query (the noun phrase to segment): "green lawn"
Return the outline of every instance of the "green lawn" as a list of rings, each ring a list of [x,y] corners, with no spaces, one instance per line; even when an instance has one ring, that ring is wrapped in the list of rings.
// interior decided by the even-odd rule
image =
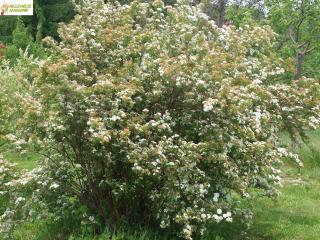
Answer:
[[[255,214],[254,223],[250,232],[250,239],[254,239],[297,240],[313,240],[320,239],[320,136],[318,132],[310,134],[311,140],[309,146],[303,145],[298,151],[304,163],[304,166],[299,174],[298,169],[287,164],[283,167],[284,181],[284,186],[282,190],[282,194],[276,203],[268,199],[263,199],[257,200],[254,204],[254,210]]]
[[[277,201],[265,198],[260,198],[253,201],[252,206],[254,213],[253,223],[250,228],[245,234],[244,227],[236,223],[225,225],[212,229],[211,233],[204,238],[207,240],[238,240],[242,239],[257,240],[313,240],[320,239],[320,132],[315,132],[310,134],[311,140],[309,144],[301,146],[298,151],[304,163],[304,168],[299,171],[293,164],[287,163],[282,167],[284,185],[281,191],[282,193]],[[27,223],[17,229],[16,234],[16,239],[23,240],[51,240],[67,239],[62,235],[56,235],[60,226],[53,226],[43,223],[32,224]],[[143,232],[135,233],[128,233],[124,231],[111,238],[106,235],[95,238],[89,237],[88,235],[72,237],[69,240],[91,240],[96,239],[131,240],[166,239],[163,235]],[[36,165],[35,160],[37,156],[28,156],[28,158],[19,157],[12,151],[4,153],[9,160],[15,160],[19,167],[30,169]]]
[[[30,170],[36,167],[37,166],[37,162],[38,156],[35,154],[30,154],[26,155],[22,154],[18,154],[13,150],[8,150],[3,153],[3,154],[5,158],[6,159],[17,164],[17,167],[20,169],[25,169]]]
[[[293,239],[313,240],[320,236],[320,201],[319,203],[320,195],[320,186],[313,186],[310,184],[303,186],[291,186],[287,187],[283,190],[283,194],[277,203],[266,200],[260,200],[255,203],[254,209],[255,215],[254,224],[250,233],[251,239],[272,239],[295,240]]]
[[[230,226],[229,234],[221,234],[225,240],[247,239],[254,240],[313,240],[320,239],[320,132],[314,132],[309,134],[310,138],[310,142],[308,145],[304,144],[297,150],[305,166],[300,170],[292,163],[286,163],[282,168],[283,187],[281,189],[282,194],[276,201],[265,198],[256,199],[252,206],[254,214],[253,223],[245,238],[231,228],[236,228],[239,233],[239,229],[236,225]]]

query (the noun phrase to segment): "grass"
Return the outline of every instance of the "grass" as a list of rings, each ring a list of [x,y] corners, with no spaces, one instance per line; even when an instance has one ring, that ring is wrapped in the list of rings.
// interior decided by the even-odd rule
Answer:
[[[17,152],[17,151],[13,146],[8,144],[3,144],[1,141],[0,144],[0,152],[4,157],[7,160],[16,163],[18,168],[21,169],[31,170],[37,166],[37,161],[39,156],[35,153],[22,154]]]
[[[284,187],[282,189],[282,193],[277,202],[267,199],[259,199],[254,203],[253,208],[255,214],[254,223],[249,233],[249,239],[260,240],[274,239],[277,240],[311,240],[320,239],[320,147],[320,136],[319,132],[310,133],[310,144],[299,147],[298,152],[305,166],[300,171],[295,167],[288,163],[283,166]]]
[[[312,132],[310,135],[310,144],[301,146],[297,151],[304,163],[304,167],[300,170],[291,163],[286,163],[282,168],[284,183],[281,196],[275,201],[270,199],[264,198],[255,199],[250,206],[254,211],[253,223],[248,231],[244,231],[245,229],[243,225],[237,223],[222,225],[212,228],[210,234],[203,239],[208,240],[240,240],[244,239],[253,240],[311,240],[320,239],[320,137],[320,132]],[[15,236],[20,240],[51,240],[67,239],[64,235],[56,235],[60,226],[53,226],[42,222],[36,224],[26,223],[17,229]],[[126,231],[121,231],[112,237],[106,233],[100,236],[93,237],[86,233],[80,234],[69,238],[69,240],[100,240],[104,239],[121,240],[161,240],[170,239],[161,234],[143,231],[134,232]],[[15,160],[19,167],[30,169],[36,165],[35,160],[37,156],[33,155],[23,159],[12,151],[4,153],[9,160]]]
[[[320,213],[319,211],[320,205],[319,201],[320,197],[320,186],[313,187],[301,186],[291,186],[285,188],[281,197],[277,203],[273,203],[272,201],[264,199],[256,202],[254,208],[255,216],[254,223],[250,232],[250,239],[275,239],[292,240],[296,239],[311,240],[316,239],[316,237],[320,236]]]
[[[3,153],[4,158],[8,160],[9,161],[14,162],[16,163],[18,168],[21,169],[31,170],[37,166],[37,162],[38,156],[35,154],[30,154],[26,155],[24,154],[22,155],[17,153],[13,150],[10,150]]]

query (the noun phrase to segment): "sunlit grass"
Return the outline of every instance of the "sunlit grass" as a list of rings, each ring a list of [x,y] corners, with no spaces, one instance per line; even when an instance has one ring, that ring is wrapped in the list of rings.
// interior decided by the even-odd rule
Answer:
[[[6,159],[17,164],[17,166],[19,169],[23,169],[30,170],[36,167],[37,165],[37,161],[39,156],[36,155],[38,154],[27,154],[29,155],[23,154],[19,154],[12,150],[10,150],[3,153],[3,154],[5,158]]]
[[[249,233],[250,239],[301,240],[309,240],[320,239],[320,136],[319,132],[310,133],[310,143],[302,145],[297,151],[305,165],[300,171],[295,167],[287,164],[283,167],[284,177],[290,178],[282,189],[282,193],[277,202],[268,199],[263,199],[257,200],[254,204],[254,223]]]

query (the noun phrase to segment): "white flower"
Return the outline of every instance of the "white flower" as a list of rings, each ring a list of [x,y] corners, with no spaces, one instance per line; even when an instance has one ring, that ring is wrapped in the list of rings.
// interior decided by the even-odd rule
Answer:
[[[140,171],[142,170],[142,167],[135,163],[133,169],[133,170]]]
[[[193,239],[191,238],[192,230],[191,226],[187,224],[183,230],[183,232],[186,238],[189,239]]]
[[[120,120],[120,117],[115,115],[113,115],[110,119],[111,121],[115,121]]]
[[[15,205],[17,205],[21,202],[25,200],[26,199],[22,197],[18,197],[15,202]]]
[[[222,210],[221,209],[217,209],[217,214],[220,214],[218,215],[222,214]]]
[[[80,169],[81,168],[81,164],[75,164],[75,168]]]
[[[223,214],[223,218],[227,218],[231,217],[231,212],[226,212],[228,213]]]
[[[213,217],[216,221],[218,224],[223,218],[223,217],[215,214],[214,213]]]
[[[214,202],[218,202],[218,201],[220,194],[218,193],[214,193],[213,200]]]
[[[215,99],[210,98],[204,101],[203,102],[203,110],[206,112],[210,111],[214,108],[213,107],[217,102],[217,100]]]
[[[52,183],[49,188],[50,190],[53,189],[57,189],[59,186],[60,185],[56,183]]]
[[[204,106],[203,110],[206,112],[211,111],[213,109],[213,105],[207,102],[203,102],[203,106]]]

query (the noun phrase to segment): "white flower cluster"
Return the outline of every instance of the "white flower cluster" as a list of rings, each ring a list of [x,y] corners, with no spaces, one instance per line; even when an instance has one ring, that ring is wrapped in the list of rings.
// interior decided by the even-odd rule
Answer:
[[[41,141],[41,147],[48,157],[34,181],[36,187],[32,200],[40,206],[42,216],[50,216],[54,219],[62,219],[67,211],[74,213],[83,205],[91,211],[83,217],[82,224],[119,223],[121,219],[147,225],[146,218],[186,239],[192,239],[196,232],[204,233],[205,227],[212,222],[232,222],[239,209],[234,209],[233,196],[249,197],[251,187],[262,188],[267,195],[275,195],[280,179],[277,166],[283,157],[294,159],[301,166],[297,156],[279,147],[279,132],[286,131],[294,135],[318,126],[320,122],[319,113],[320,89],[315,80],[305,78],[287,85],[274,82],[284,71],[272,52],[271,45],[275,35],[269,27],[257,27],[247,26],[238,30],[231,26],[219,29],[197,8],[181,3],[174,7],[166,8],[160,0],[147,3],[134,2],[129,5],[119,6],[94,2],[83,6],[80,15],[60,29],[61,41],[51,46],[59,53],[58,57],[49,59],[35,72],[34,89],[24,101],[26,112],[22,122],[29,123],[27,129],[32,137]],[[22,204],[22,199],[16,201]]]

